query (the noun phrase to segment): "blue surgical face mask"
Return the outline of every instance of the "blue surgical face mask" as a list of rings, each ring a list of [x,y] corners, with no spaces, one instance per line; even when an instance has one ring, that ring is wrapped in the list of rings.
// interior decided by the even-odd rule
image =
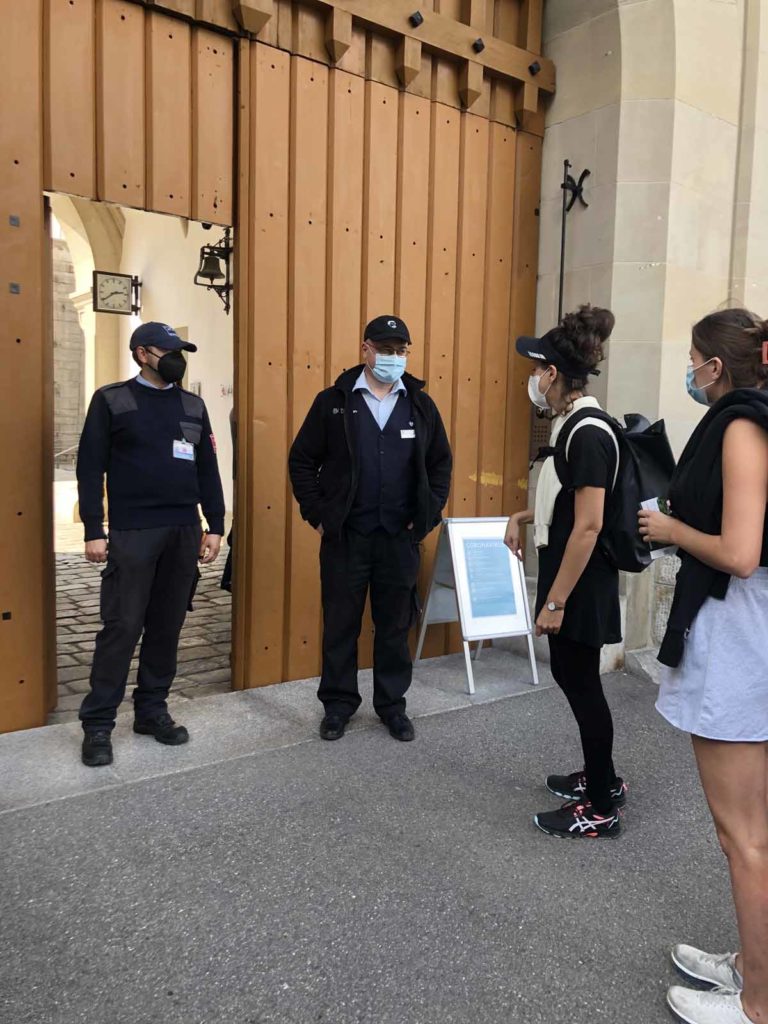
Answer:
[[[713,385],[717,381],[713,381],[706,385],[700,387],[695,384],[695,373],[705,365],[712,360],[710,359],[696,367],[691,364],[688,365],[686,376],[686,388],[691,398],[698,403],[707,406],[710,404],[705,390]]]
[[[405,356],[391,355],[385,355],[377,353],[374,367],[370,368],[375,378],[382,383],[394,384],[401,378],[406,368],[407,359]]]

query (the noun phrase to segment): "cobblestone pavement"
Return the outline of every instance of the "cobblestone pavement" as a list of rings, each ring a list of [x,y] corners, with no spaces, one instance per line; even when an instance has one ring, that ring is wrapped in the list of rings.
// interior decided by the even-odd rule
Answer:
[[[100,567],[85,562],[82,554],[56,554],[57,582],[58,704],[54,713],[49,716],[49,724],[71,721],[77,718],[77,710],[87,689],[95,637],[101,626],[99,611]],[[226,692],[230,689],[231,596],[219,586],[227,549],[224,544],[222,554],[213,566],[201,568],[202,576],[194,602],[194,611],[188,615],[180,640],[178,673],[171,692],[171,703],[176,707],[185,700]],[[138,660],[136,656],[132,663],[126,695],[121,710],[129,710]]]

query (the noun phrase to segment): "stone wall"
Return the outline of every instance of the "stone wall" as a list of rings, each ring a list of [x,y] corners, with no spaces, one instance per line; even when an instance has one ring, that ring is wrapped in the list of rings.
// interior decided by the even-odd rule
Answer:
[[[665,419],[673,446],[678,454],[704,411],[686,396],[685,379],[691,328],[695,320],[724,305],[743,304],[768,317],[768,204],[763,193],[768,176],[768,8],[763,0],[546,0],[543,50],[557,65],[558,89],[548,111],[543,156],[539,282],[537,326],[543,332],[557,320],[562,162],[568,157],[576,177],[587,167],[591,173],[584,193],[590,208],[575,207],[569,216],[565,285],[565,310],[587,301],[614,309],[616,324],[604,370],[593,391],[616,417],[634,411]],[[651,571],[627,580],[627,648],[657,644],[663,634],[674,578],[675,560],[665,560]]]
[[[75,278],[74,269],[67,244],[63,239],[53,239],[52,244],[53,290],[54,399],[54,453],[58,453],[77,445],[84,420],[84,398],[85,340],[76,309],[70,297],[75,290]],[[75,451],[56,459],[57,468],[71,467],[76,456]]]

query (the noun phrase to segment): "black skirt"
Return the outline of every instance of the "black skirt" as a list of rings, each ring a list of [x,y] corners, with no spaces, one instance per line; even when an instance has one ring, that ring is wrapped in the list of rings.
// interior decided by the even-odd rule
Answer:
[[[593,647],[620,642],[622,638],[619,593],[619,573],[606,559],[598,544],[566,604],[561,634],[574,641]],[[553,583],[559,571],[563,555],[574,524],[574,493],[562,490],[557,498],[547,547],[540,549],[536,609],[537,617],[547,600]]]

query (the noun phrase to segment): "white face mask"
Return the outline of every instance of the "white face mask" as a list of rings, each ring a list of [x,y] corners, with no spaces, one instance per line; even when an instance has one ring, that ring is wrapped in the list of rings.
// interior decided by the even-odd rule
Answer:
[[[549,409],[549,405],[546,396],[552,385],[552,380],[544,393],[540,391],[539,383],[540,377],[534,373],[529,377],[528,386],[528,393],[530,401],[538,408],[545,411]]]

